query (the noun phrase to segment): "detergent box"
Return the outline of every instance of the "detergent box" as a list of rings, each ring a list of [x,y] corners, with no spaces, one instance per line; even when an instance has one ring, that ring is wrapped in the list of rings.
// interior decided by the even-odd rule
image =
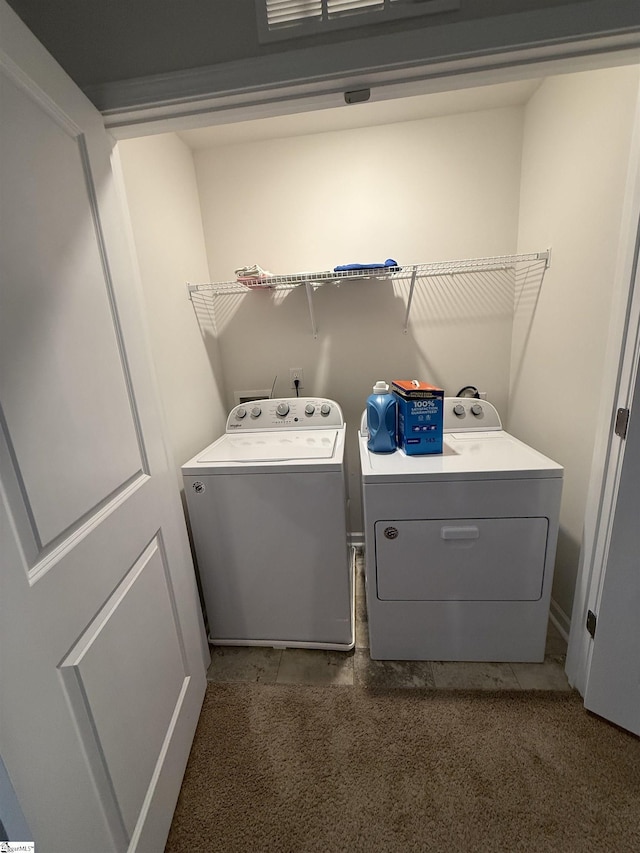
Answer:
[[[417,380],[393,380],[392,389],[397,402],[398,410],[397,428],[398,432],[398,445],[408,455],[419,455],[443,453],[443,415],[444,393],[443,389]]]

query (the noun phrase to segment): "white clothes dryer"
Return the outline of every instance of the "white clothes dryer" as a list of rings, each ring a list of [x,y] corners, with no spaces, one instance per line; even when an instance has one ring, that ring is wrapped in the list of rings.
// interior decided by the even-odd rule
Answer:
[[[338,403],[322,398],[279,398],[236,406],[228,416],[225,434],[186,463],[182,469],[189,518],[209,626],[209,639],[213,644],[316,648],[346,650],[354,647],[353,567],[347,542],[347,483],[344,454],[346,426]]]
[[[373,454],[367,449],[366,414],[359,435],[365,538],[365,576],[371,658],[377,659],[461,661],[543,661],[557,539],[563,467],[504,431],[496,408],[488,401],[465,398],[444,398],[444,453],[430,456],[408,456],[400,449],[391,454]]]

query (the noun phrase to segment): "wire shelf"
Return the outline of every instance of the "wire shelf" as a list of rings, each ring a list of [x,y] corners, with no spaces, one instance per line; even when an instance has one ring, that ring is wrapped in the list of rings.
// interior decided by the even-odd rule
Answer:
[[[393,276],[407,277],[404,271],[393,273],[384,269],[367,271],[359,270],[351,270],[340,273],[333,271],[327,271],[281,275],[274,275],[250,285],[239,281],[232,281],[187,285],[189,294],[196,292],[209,292],[214,295],[239,294],[257,291],[276,291],[291,290],[306,284],[318,285],[329,284],[340,284],[343,280],[364,279],[387,279]]]
[[[548,267],[550,251],[538,253],[519,254],[421,264],[404,265],[397,268],[359,269],[336,272],[332,270],[281,275],[274,275],[250,285],[234,280],[221,282],[198,284],[187,283],[189,296],[196,292],[206,292],[216,295],[241,294],[258,291],[276,291],[289,290],[308,284],[319,286],[326,284],[339,284],[344,281],[368,279],[387,280],[397,280],[452,275],[477,271],[486,271],[513,268],[522,263],[543,260]]]
[[[317,337],[318,331],[314,313],[312,294],[316,288],[325,285],[337,285],[354,280],[382,280],[395,281],[408,280],[410,285],[403,331],[407,332],[409,318],[416,282],[420,280],[512,269],[517,271],[524,264],[538,264],[542,278],[550,263],[551,249],[544,252],[506,255],[478,258],[370,269],[356,269],[337,272],[333,270],[270,276],[251,285],[236,280],[199,284],[187,283],[188,296],[193,302],[193,294],[207,294],[213,296],[236,295],[259,291],[270,292],[292,290],[301,286],[306,286],[307,297],[313,335]]]

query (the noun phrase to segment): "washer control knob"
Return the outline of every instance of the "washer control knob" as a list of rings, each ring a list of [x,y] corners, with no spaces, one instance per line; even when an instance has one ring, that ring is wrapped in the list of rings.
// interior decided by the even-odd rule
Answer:
[[[328,415],[331,411],[331,407],[329,404],[325,403],[321,405],[321,409],[320,410],[322,415]]]
[[[258,418],[261,414],[262,411],[260,406],[255,406],[251,409],[251,413],[250,413],[252,418]]]
[[[307,403],[305,406],[305,410],[304,410],[307,415],[313,415],[315,411],[315,406],[311,403]]]
[[[282,402],[277,405],[276,410],[276,414],[280,417],[285,417],[289,412],[290,408],[289,404],[285,402]]]
[[[483,409],[481,405],[476,403],[471,406],[471,411],[473,415],[478,416],[482,415],[483,413]]]
[[[243,419],[246,415],[246,409],[243,407],[239,407],[236,411],[236,415],[235,415],[237,419]]]
[[[453,407],[453,411],[456,416],[461,417],[465,414],[465,408],[462,404],[458,404]]]

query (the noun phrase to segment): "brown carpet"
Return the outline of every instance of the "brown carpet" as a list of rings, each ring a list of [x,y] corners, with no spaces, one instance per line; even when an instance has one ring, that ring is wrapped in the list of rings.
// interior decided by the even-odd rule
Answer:
[[[419,690],[393,690],[371,693],[361,688],[208,684],[208,690],[166,850],[170,853],[235,853],[365,851],[369,853],[404,851],[551,851],[564,853],[640,851],[640,740],[587,713],[576,693],[512,692],[446,692]]]

